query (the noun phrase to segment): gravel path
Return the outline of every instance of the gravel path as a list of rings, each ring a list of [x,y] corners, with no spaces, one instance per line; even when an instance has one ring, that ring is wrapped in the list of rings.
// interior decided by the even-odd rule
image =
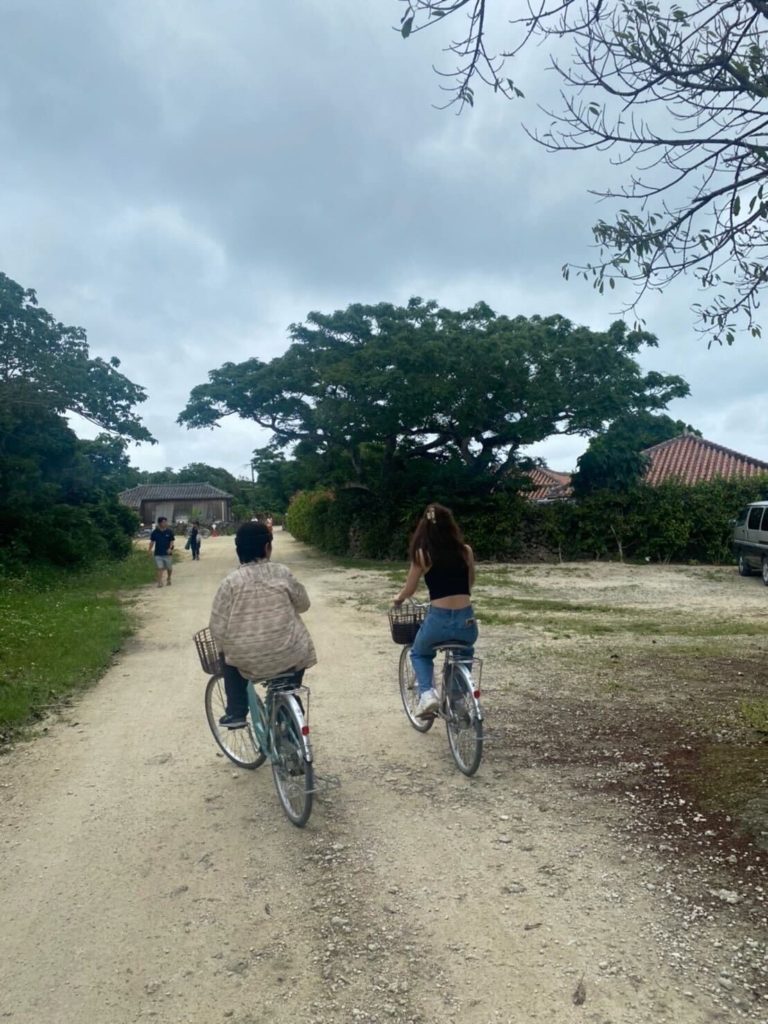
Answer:
[[[451,764],[442,727],[421,737],[406,723],[396,691],[396,650],[378,618],[357,606],[346,576],[278,532],[274,557],[290,565],[309,590],[313,605],[306,618],[321,660],[308,676],[316,764],[323,787],[308,827],[299,832],[282,817],[267,766],[254,773],[239,770],[217,754],[201,708],[204,683],[190,636],[205,623],[216,584],[234,563],[231,537],[206,541],[200,563],[182,562],[171,589],[142,591],[142,629],[101,683],[40,736],[4,757],[0,785],[0,1019],[20,1024],[108,1024],[150,1021],[166,1024],[406,1022],[652,1024],[768,1019],[768,1002],[744,989],[744,962],[760,972],[765,952],[724,894],[722,912],[706,911],[703,927],[685,930],[661,865],[618,842],[615,803],[559,785],[547,767],[513,768],[494,737],[494,693],[488,694],[489,740],[479,775],[468,781]]]

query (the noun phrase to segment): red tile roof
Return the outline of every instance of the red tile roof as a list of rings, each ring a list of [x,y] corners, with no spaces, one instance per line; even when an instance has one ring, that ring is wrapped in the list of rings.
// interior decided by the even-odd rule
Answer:
[[[118,496],[121,503],[139,511],[142,501],[172,501],[195,500],[228,499],[234,496],[207,483],[183,483],[181,484],[157,484],[139,485],[127,490],[120,492]]]
[[[550,501],[569,497],[571,493],[570,482],[570,474],[552,471],[545,467],[538,467],[526,474],[535,486],[532,490],[524,492],[524,496],[533,501]]]
[[[691,434],[682,434],[644,450],[650,461],[643,481],[654,487],[673,479],[688,486],[718,477],[726,479],[768,474],[768,463],[732,450]],[[523,495],[532,501],[543,502],[571,497],[570,474],[553,471],[545,467],[538,467],[526,474],[535,486]]]
[[[717,476],[727,479],[744,476],[758,476],[762,473],[768,473],[768,463],[737,452],[693,434],[682,434],[647,449],[642,453],[650,458],[644,480],[654,486],[672,480],[689,484],[713,479]]]
[[[644,450],[650,461],[644,479],[645,483],[656,486],[673,479],[681,483],[689,485],[719,477],[726,479],[768,474],[768,463],[750,457],[691,434],[683,434]]]

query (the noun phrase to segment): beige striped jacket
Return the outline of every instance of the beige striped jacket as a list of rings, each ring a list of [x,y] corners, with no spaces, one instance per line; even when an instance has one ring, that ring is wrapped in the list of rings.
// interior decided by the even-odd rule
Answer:
[[[284,565],[264,560],[241,565],[223,580],[214,599],[210,619],[210,629],[219,651],[223,653],[228,663],[236,666],[246,677],[256,680],[268,679],[294,668],[307,668],[315,664],[317,660],[313,642],[299,614],[309,609],[310,601],[305,588]]]

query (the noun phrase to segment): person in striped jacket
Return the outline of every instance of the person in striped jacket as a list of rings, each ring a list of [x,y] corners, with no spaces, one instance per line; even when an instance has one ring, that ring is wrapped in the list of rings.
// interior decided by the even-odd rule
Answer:
[[[295,675],[297,686],[301,683],[305,670],[317,662],[314,644],[300,615],[310,607],[310,600],[305,588],[285,565],[271,562],[272,536],[265,524],[251,521],[241,525],[235,537],[235,545],[240,565],[223,580],[214,598],[210,619],[210,629],[221,656],[227,702],[226,713],[220,720],[220,725],[232,729],[245,727],[248,709],[247,680],[261,681],[291,673]]]

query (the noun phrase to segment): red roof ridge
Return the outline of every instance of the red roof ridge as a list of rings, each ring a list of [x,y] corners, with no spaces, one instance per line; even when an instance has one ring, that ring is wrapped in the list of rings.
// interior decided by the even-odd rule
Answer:
[[[752,464],[768,468],[768,463],[711,441],[707,439],[691,433],[685,432],[674,437],[658,443],[643,450],[642,454],[648,454],[673,445],[681,441],[686,440]]]
[[[535,473],[539,473],[551,478],[559,483],[565,483],[570,482],[571,474],[553,470],[546,466],[539,465],[528,471],[528,475],[532,475]]]

